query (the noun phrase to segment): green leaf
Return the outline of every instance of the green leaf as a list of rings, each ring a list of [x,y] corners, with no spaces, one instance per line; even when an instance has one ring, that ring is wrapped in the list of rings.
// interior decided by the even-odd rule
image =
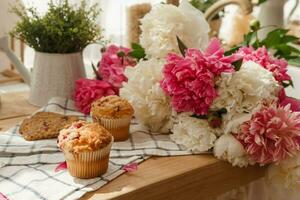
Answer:
[[[133,50],[138,49],[143,49],[143,48],[140,44],[136,43],[132,43],[131,45],[132,49],[135,49]]]
[[[261,41],[259,41],[256,39],[254,43],[250,41],[252,40],[250,39],[254,40],[250,37],[256,34],[256,32],[253,32],[253,34],[249,34],[245,36],[245,40],[243,44],[245,45],[249,44],[253,46],[254,48],[258,48],[264,46],[270,50],[270,52],[273,52],[273,55],[278,58],[283,58],[287,60],[288,61],[292,59],[294,59],[300,56],[300,50],[290,45],[290,44],[299,40],[297,37],[291,35],[287,35],[289,30],[280,28],[277,28],[267,34],[266,38]]]
[[[93,63],[91,63],[91,64],[93,71],[95,74],[97,80],[101,80],[102,79],[99,74],[98,71]]]
[[[258,0],[258,5],[259,5],[267,1],[268,0]]]
[[[288,61],[289,65],[291,65],[295,66],[300,67],[300,57],[296,57],[298,58],[291,59]]]
[[[290,45],[283,45],[285,44],[281,45],[280,46],[284,47],[289,50],[289,51],[293,53],[300,54],[300,50]]]
[[[145,59],[146,56],[144,48],[140,45],[136,43],[132,43],[132,49],[131,53],[130,51],[128,55],[134,58],[135,58],[139,61],[141,59]]]
[[[145,54],[144,51],[136,50],[134,50],[130,52],[129,55],[130,56],[137,59],[138,61],[144,58],[145,58]]]
[[[234,53],[239,50],[240,47],[241,49],[241,46],[237,46],[233,47],[225,52],[224,54],[225,56],[229,56],[233,54]]]
[[[254,38],[255,38],[256,32],[250,32],[244,36],[244,40],[242,44],[246,46],[250,46],[249,45]]]
[[[221,108],[221,109],[216,112],[220,115],[225,114],[228,112],[226,108]]]
[[[238,60],[232,63],[233,67],[234,65],[235,71],[239,71],[241,66],[243,62],[243,59],[239,59],[241,60]]]
[[[291,46],[283,43],[274,47],[275,51],[274,56],[278,57],[279,58],[283,58],[289,60],[289,59],[293,59],[299,57],[300,53],[300,51],[296,48],[292,46]]]
[[[119,51],[117,54],[118,57],[124,57],[125,56],[125,52],[123,51]]]
[[[278,28],[268,33],[265,39],[260,42],[267,48],[270,48],[281,44],[285,41],[283,40],[288,40],[291,38],[286,38],[288,30],[280,28]]]
[[[204,13],[208,8],[218,1],[219,0],[189,0],[190,4],[194,6],[196,8]]]
[[[179,49],[183,57],[184,55],[185,57],[185,52],[187,48],[186,46],[181,39],[177,36],[176,37]]]
[[[300,62],[298,58],[300,57],[300,50],[291,45],[300,39],[296,37],[291,35],[288,35],[289,30],[281,28],[273,29],[275,30],[270,31],[267,35],[263,40],[259,40],[258,36],[257,38],[258,31],[262,29],[268,27],[263,27],[257,30],[253,31],[252,31],[245,35],[244,36],[244,41],[240,44],[225,52],[225,55],[230,55],[236,51],[242,46],[251,46],[256,49],[260,47],[266,47],[269,51],[271,53],[277,58],[283,58],[287,60],[288,62],[294,64],[292,65],[300,66]]]
[[[291,80],[287,81],[283,81],[282,84],[284,88],[286,88],[290,86],[294,87],[293,81]]]
[[[208,116],[206,115],[198,115],[194,114],[190,116],[198,119],[208,119]]]
[[[298,41],[298,38],[294,36],[290,35],[286,35],[282,40],[282,42],[286,43],[290,43],[291,42],[292,43]]]

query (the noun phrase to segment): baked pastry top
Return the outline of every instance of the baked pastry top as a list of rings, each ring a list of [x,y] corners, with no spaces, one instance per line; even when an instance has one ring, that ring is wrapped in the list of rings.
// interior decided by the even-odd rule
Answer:
[[[103,127],[97,123],[92,123],[84,121],[78,121],[73,123],[68,127],[60,131],[58,138],[58,147],[64,151],[67,151],[77,153],[88,151],[93,151],[98,150],[107,146],[112,142],[112,134]]]
[[[97,118],[108,118],[113,119],[126,117],[130,117],[133,115],[134,111],[133,106],[132,108],[131,104],[125,99],[118,96],[113,95],[109,96],[103,97],[92,103],[91,109],[91,113],[92,117]]]
[[[25,119],[20,126],[19,133],[27,140],[31,140],[29,141],[36,140],[45,139],[56,138],[58,135],[60,130],[64,128],[65,126],[69,125],[73,122],[79,120],[77,116],[65,116],[60,114],[49,112],[38,112],[29,118]]]

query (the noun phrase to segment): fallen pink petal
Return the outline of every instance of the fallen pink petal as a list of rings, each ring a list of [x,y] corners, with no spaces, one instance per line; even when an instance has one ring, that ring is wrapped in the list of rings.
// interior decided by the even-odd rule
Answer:
[[[56,168],[55,167],[55,172],[59,172],[60,171],[68,169],[67,168],[67,163],[65,162],[61,162],[61,164],[60,162]]]
[[[136,171],[138,167],[138,163],[134,162],[123,166],[122,169],[123,170],[127,172],[132,172]]]
[[[0,200],[9,200],[8,197],[7,197],[2,193],[0,191]]]

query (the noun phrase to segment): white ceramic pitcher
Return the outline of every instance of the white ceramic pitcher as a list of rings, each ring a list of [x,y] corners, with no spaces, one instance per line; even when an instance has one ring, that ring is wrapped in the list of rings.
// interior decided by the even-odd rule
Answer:
[[[73,53],[67,54],[57,54],[49,53],[35,52],[34,65],[32,75],[9,48],[8,45],[8,41],[7,37],[2,37],[4,38],[0,38],[0,47],[7,55],[20,73],[25,82],[31,87],[29,98],[29,102],[34,105],[41,106],[45,105],[51,97],[55,97],[57,96],[61,97],[72,98],[74,93],[75,83],[76,80],[83,77],[86,77],[83,60],[82,52]]]

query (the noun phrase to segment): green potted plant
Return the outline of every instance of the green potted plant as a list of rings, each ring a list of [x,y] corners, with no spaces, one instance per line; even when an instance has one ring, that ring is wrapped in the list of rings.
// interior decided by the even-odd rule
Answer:
[[[17,67],[23,76],[26,82],[31,85],[31,92],[29,100],[32,104],[39,105],[44,105],[52,96],[60,96],[72,98],[75,80],[86,76],[83,62],[82,51],[89,44],[101,41],[101,29],[95,21],[100,11],[96,4],[88,8],[85,1],[81,1],[80,5],[76,6],[69,4],[68,0],[62,0],[56,4],[52,1],[48,4],[49,8],[44,15],[40,16],[35,8],[26,8],[20,5],[16,5],[11,10],[20,17],[20,20],[10,34],[24,42],[35,50],[35,55],[33,73],[31,78],[30,73],[24,70],[24,66],[19,66],[19,62]]]

